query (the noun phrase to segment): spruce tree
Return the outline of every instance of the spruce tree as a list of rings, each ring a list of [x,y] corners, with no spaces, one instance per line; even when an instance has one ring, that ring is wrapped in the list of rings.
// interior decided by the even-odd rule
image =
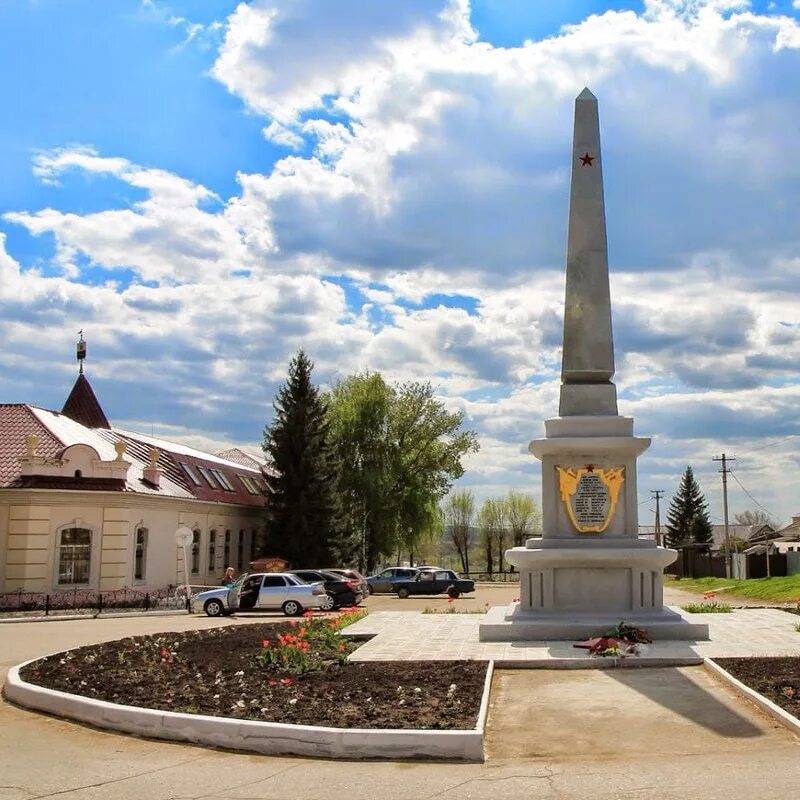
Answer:
[[[313,364],[302,350],[290,361],[287,382],[279,389],[273,404],[274,414],[272,423],[264,432],[263,449],[268,463],[266,501],[266,542],[270,553],[287,559],[294,568],[322,568],[340,563],[351,555],[343,537],[336,491],[337,469],[330,443],[329,423],[325,404],[311,380]]]
[[[707,503],[694,477],[692,468],[688,465],[682,477],[678,491],[673,495],[667,515],[667,523],[666,544],[670,547],[679,547],[686,539],[699,543],[710,543],[713,538],[713,528],[709,518]]]

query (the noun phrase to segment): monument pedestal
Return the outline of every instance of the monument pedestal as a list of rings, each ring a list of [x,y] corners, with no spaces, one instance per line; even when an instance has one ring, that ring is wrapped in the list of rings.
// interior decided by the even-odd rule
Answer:
[[[616,416],[572,416],[545,421],[546,438],[531,442],[529,450],[542,460],[543,537],[528,539],[525,546],[506,550],[505,557],[520,573],[519,601],[508,608],[493,608],[479,628],[481,641],[505,641],[578,640],[600,635],[622,621],[646,629],[653,639],[708,640],[708,625],[689,621],[680,611],[663,607],[663,570],[676,559],[677,552],[638,538],[636,459],[650,445],[650,439],[633,437],[633,419]]]
[[[691,621],[680,609],[663,606],[659,609],[631,614],[600,612],[524,612],[517,602],[507,607],[497,606],[490,609],[480,626],[479,639],[486,642],[521,641],[533,642],[548,641],[579,641],[603,634],[622,621],[643,628],[654,642],[661,640],[700,641],[709,640],[708,625]]]

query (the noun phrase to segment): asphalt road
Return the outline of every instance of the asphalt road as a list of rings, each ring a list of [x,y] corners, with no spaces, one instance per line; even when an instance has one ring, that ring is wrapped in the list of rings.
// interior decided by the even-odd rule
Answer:
[[[100,731],[0,703],[0,800],[63,798],[70,800],[182,800],[190,798],[297,800],[442,798],[456,800],[479,798],[583,800],[659,799],[754,800],[765,797],[797,798],[800,784],[800,740],[719,684],[700,668],[587,671],[499,670],[493,688],[487,735],[488,760],[483,764],[329,761],[249,755],[160,742]],[[215,620],[196,615],[0,624],[0,675],[22,660],[79,645],[130,635],[248,623],[254,618]],[[456,600],[459,610],[512,600],[516,586],[480,587],[475,597]],[[372,610],[448,606],[447,598],[407,600],[374,596],[366,602]]]

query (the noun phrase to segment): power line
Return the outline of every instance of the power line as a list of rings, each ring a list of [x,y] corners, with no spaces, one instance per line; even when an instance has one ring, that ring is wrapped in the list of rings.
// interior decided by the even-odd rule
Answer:
[[[731,475],[740,487],[753,503],[767,513],[772,517],[777,517],[774,513],[765,507],[754,498],[750,492],[746,489],[733,471],[730,472]]]
[[[781,438],[774,442],[769,443],[756,448],[752,448],[746,451],[745,450],[745,454],[756,452],[776,446],[780,445],[784,442],[791,440],[789,439],[797,438],[798,434],[792,434]]]

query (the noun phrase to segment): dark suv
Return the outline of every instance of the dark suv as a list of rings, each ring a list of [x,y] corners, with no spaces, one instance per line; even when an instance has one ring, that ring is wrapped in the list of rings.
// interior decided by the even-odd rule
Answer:
[[[352,606],[357,605],[361,602],[363,595],[356,581],[348,579],[334,573],[323,570],[301,569],[289,571],[294,575],[308,583],[322,582],[328,596],[327,602],[323,602],[322,610],[331,610],[345,606]]]

